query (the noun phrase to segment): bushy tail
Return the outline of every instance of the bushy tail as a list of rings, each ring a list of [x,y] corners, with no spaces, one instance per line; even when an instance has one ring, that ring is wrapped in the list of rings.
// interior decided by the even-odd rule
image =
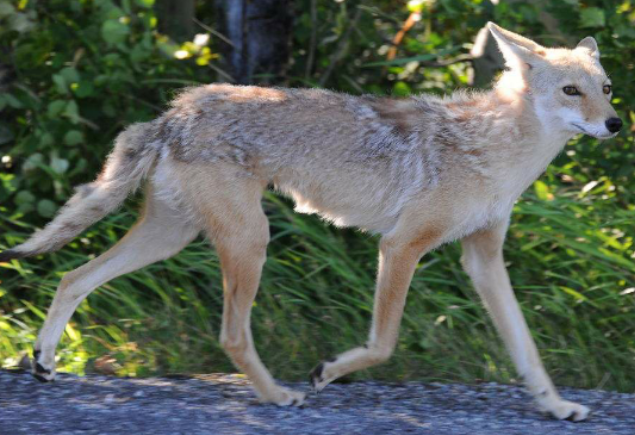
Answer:
[[[118,136],[113,150],[107,160],[102,172],[95,181],[78,187],[75,194],[64,206],[53,220],[24,243],[14,248],[0,253],[0,262],[58,250],[90,226],[118,208],[130,193],[137,189],[142,181],[153,167],[157,154],[156,144],[153,140],[153,133],[150,123],[132,125]]]

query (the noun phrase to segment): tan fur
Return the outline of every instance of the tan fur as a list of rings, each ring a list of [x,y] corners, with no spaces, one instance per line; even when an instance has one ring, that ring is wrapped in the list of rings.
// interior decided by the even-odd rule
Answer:
[[[77,305],[95,288],[115,277],[177,253],[200,232],[205,232],[218,250],[223,274],[224,307],[221,342],[234,363],[250,377],[261,400],[282,405],[298,405],[304,402],[304,394],[278,386],[258,357],[251,334],[250,313],[258,288],[269,239],[268,223],[260,204],[262,192],[270,185],[295,200],[298,212],[314,213],[339,226],[353,226],[382,235],[372,328],[366,346],[353,349],[316,368],[312,375],[313,386],[318,391],[339,376],[386,361],[394,350],[410,280],[421,256],[446,242],[463,238],[463,263],[488,308],[527,387],[540,406],[558,418],[586,419],[588,408],[561,399],[545,371],[512,290],[503,262],[502,246],[509,216],[516,199],[544,170],[572,136],[583,131],[598,137],[610,137],[604,121],[616,115],[601,88],[609,82],[598,60],[600,56],[593,38],[585,38],[575,50],[551,49],[490,24],[510,67],[491,91],[483,93],[458,93],[446,98],[423,96],[401,99],[350,96],[324,90],[274,89],[213,85],[187,89],[173,102],[171,109],[153,122],[133,126],[121,135],[99,178],[76,194],[53,222],[24,244],[0,254],[2,260],[55,250],[112,210],[147,177],[146,206],[138,224],[112,249],[63,278],[36,344],[34,373],[43,380],[54,378],[54,351],[65,325]],[[563,86],[576,86],[583,94],[577,98],[563,94]]]

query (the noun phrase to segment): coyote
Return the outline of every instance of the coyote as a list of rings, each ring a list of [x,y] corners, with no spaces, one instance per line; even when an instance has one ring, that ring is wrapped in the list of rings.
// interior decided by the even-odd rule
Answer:
[[[306,394],[278,385],[258,357],[250,330],[250,312],[257,292],[269,238],[268,222],[260,204],[263,191],[271,186],[294,199],[297,211],[316,214],[340,227],[351,226],[381,235],[374,313],[368,342],[318,365],[309,376],[316,393],[341,376],[388,360],[395,347],[409,284],[418,261],[425,253],[459,238],[464,248],[462,263],[491,314],[524,383],[540,407],[559,419],[584,420],[590,411],[584,406],[561,399],[544,368],[512,290],[503,260],[502,248],[513,204],[573,136],[580,133],[603,139],[614,137],[623,125],[611,105],[612,85],[600,64],[597,43],[591,36],[584,39],[573,49],[547,48],[491,23],[487,24],[509,67],[489,92],[457,93],[449,97],[419,96],[401,99],[346,95],[325,90],[265,88],[217,84],[185,89],[162,116],[151,122],[133,125],[120,134],[100,176],[93,182],[79,187],[54,220],[24,243],[0,254],[0,262],[54,251],[117,208],[145,179],[145,204],[138,222],[121,241],[102,255],[63,277],[33,350],[33,375],[42,382],[55,379],[55,349],[67,322],[80,302],[93,290],[112,279],[176,254],[203,230],[217,249],[223,273],[224,305],[220,342],[237,367],[249,376],[261,401],[282,405],[302,405]]]

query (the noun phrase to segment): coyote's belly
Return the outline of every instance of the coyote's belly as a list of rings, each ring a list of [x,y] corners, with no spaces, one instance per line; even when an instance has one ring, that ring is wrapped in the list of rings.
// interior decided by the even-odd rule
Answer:
[[[375,233],[383,234],[388,232],[395,224],[399,215],[400,207],[395,206],[391,207],[386,204],[379,210],[371,205],[375,201],[366,201],[365,195],[360,193],[356,198],[352,198],[348,201],[340,196],[339,198],[315,198],[309,197],[303,192],[296,190],[286,190],[285,193],[292,197],[295,203],[295,212],[310,214],[316,214],[338,227],[354,227]]]

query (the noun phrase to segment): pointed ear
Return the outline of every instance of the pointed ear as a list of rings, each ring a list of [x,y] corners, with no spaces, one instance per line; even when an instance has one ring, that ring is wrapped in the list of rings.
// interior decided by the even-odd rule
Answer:
[[[546,53],[546,49],[533,41],[517,34],[504,29],[492,22],[488,22],[487,27],[496,40],[505,60],[507,65],[511,67],[520,66],[526,69],[531,69],[534,63],[540,62]]]
[[[576,49],[584,50],[586,52],[591,56],[598,60],[600,57],[600,53],[596,41],[593,37],[589,36],[580,41],[576,47]]]

